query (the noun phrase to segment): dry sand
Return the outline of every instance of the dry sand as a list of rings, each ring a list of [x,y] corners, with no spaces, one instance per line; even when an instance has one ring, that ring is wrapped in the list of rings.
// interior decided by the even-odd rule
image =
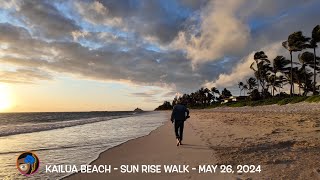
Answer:
[[[235,176],[240,179],[245,179],[249,178],[256,179],[320,179],[320,104],[314,104],[302,103],[291,105],[281,106],[275,105],[259,107],[226,108],[222,108],[207,110],[193,111],[191,123],[197,133],[206,144],[211,148],[218,159],[218,163],[225,164],[248,164],[261,165],[262,169],[261,173],[249,174],[239,174]]]
[[[303,103],[299,104],[282,106],[275,105],[259,107],[227,108],[219,108],[207,110],[190,110],[191,118],[186,122],[185,129],[185,145],[176,147],[172,124],[169,122],[152,132],[147,136],[133,140],[111,149],[101,154],[99,158],[91,164],[109,164],[115,167],[125,164],[158,164],[162,165],[169,164],[187,164],[191,167],[196,167],[205,164],[217,164],[244,165],[261,165],[261,173],[209,174],[198,174],[196,170],[186,174],[144,174],[140,173],[132,174],[123,174],[115,171],[110,174],[76,174],[67,178],[70,179],[137,179],[141,180],[146,179],[320,179],[320,104],[310,104]]]

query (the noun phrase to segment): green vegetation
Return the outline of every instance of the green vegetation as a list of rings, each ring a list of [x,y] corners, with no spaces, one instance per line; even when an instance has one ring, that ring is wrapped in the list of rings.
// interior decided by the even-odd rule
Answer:
[[[318,95],[314,96],[310,96],[310,97],[303,96],[299,96],[284,98],[275,97],[262,100],[254,101],[242,101],[234,102],[223,104],[218,105],[218,104],[210,106],[207,108],[224,107],[235,107],[254,106],[259,106],[276,104],[281,105],[289,104],[293,104],[301,102],[320,102],[320,96]]]
[[[163,110],[172,110],[173,108],[173,107],[170,102],[166,101],[164,103],[155,109],[156,111]]]
[[[302,102],[306,100],[308,98],[306,97],[289,97],[291,98],[286,98],[281,100],[277,102],[277,104],[282,105],[288,104],[290,103],[292,104]]]
[[[320,57],[316,57],[316,50],[320,41],[320,25],[318,25],[312,30],[311,37],[304,36],[301,31],[295,32],[289,35],[287,41],[282,43],[283,47],[288,50],[290,57],[290,61],[281,55],[276,56],[272,61],[265,52],[261,51],[256,52],[253,57],[254,61],[249,68],[253,70],[254,77],[250,77],[244,82],[239,82],[238,86],[240,90],[240,96],[237,100],[232,96],[231,92],[225,88],[221,92],[215,87],[209,88],[202,88],[195,92],[188,94],[184,94],[181,96],[176,96],[171,103],[166,101],[155,110],[167,110],[172,109],[173,106],[179,102],[184,104],[190,108],[198,109],[201,108],[212,108],[226,106],[232,107],[253,106],[276,104],[281,105],[298,103],[303,101],[310,102],[320,102],[319,89],[316,79],[317,75],[320,71]],[[285,85],[290,85],[290,93],[289,95],[282,91]],[[298,58],[299,62],[293,62],[293,54],[299,51]],[[298,87],[298,95],[295,91],[295,87]],[[308,96],[311,92],[313,96]],[[313,52],[307,51],[309,50],[313,50]],[[231,96],[233,100],[229,100]],[[238,101],[236,102],[229,102],[230,101]],[[224,104],[220,102],[227,102]]]
[[[311,103],[312,102],[320,102],[320,96],[312,96],[310,97],[309,97],[304,101],[309,102]]]

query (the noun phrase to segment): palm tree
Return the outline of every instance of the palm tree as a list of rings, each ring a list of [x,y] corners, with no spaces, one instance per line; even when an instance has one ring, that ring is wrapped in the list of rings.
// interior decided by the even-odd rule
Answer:
[[[209,105],[213,102],[211,101],[214,101],[213,97],[215,96],[211,93],[210,89],[207,94],[207,101]]]
[[[178,102],[178,96],[176,95],[173,100],[172,102],[172,106],[175,106]]]
[[[255,72],[255,76],[259,81],[262,88],[262,92],[266,91],[265,90],[265,85],[267,78],[268,71],[270,70],[270,61],[268,60],[268,56],[262,51],[258,52],[257,51],[254,55],[254,58],[255,62],[251,64],[250,68]],[[257,69],[253,68],[254,64],[255,64]]]
[[[193,91],[190,95],[190,106],[195,106],[196,102],[195,104],[195,94]]]
[[[295,32],[288,36],[288,40],[282,43],[283,47],[287,49],[290,53],[290,60],[291,66],[290,71],[290,86],[291,84],[290,91],[290,96],[292,96],[294,92],[293,79],[293,64],[292,53],[294,52],[301,51],[306,48],[308,47],[307,43],[310,39],[310,38],[303,36],[302,32],[300,31],[296,32]]]
[[[241,97],[241,93],[243,89],[244,83],[243,82],[239,82],[238,85],[238,86],[240,90],[240,95]]]
[[[306,64],[304,64],[299,68],[297,67],[293,68],[293,81],[298,84],[299,90],[299,95],[301,95],[301,89],[300,91],[301,87],[304,91],[303,95],[307,95],[308,92],[312,90],[312,78],[313,74],[312,72],[308,72],[308,69],[305,68]]]
[[[285,73],[286,73],[288,69],[287,66],[288,65],[290,64],[290,60],[287,60],[285,57],[281,56],[277,56],[273,61],[272,72],[274,73],[275,77],[272,78],[273,86],[272,84],[273,88],[274,89],[276,85],[278,77],[276,76],[278,72]],[[274,95],[274,91],[273,89],[273,95]],[[279,83],[278,85],[280,85]]]
[[[243,87],[244,93],[244,97],[245,95],[247,90],[249,89],[247,84],[244,84]]]
[[[211,94],[209,89],[207,88],[204,89],[205,96],[204,97],[205,101],[205,105],[208,106],[210,103],[212,98],[212,94]]]
[[[220,95],[220,94],[219,90],[215,87],[212,87],[211,89],[212,93],[215,93]]]
[[[256,79],[252,77],[250,77],[247,81],[247,83],[249,87],[248,90],[249,88],[250,94],[254,88],[255,90],[258,85]]]
[[[277,56],[273,61],[273,70],[276,74],[277,73],[279,72],[284,73],[288,71],[287,65],[291,64],[290,63],[290,60],[287,60],[285,57],[281,56]]]
[[[313,29],[312,34],[312,38],[310,43],[311,47],[312,49],[313,47],[314,54],[313,52],[314,56],[314,67],[316,67],[317,66],[316,57],[317,59],[316,54],[316,48],[318,47],[317,44],[318,43],[320,42],[320,25],[318,25]],[[314,75],[313,91],[313,95],[317,94],[316,93],[316,78],[317,74],[316,72],[316,68],[314,68],[313,77]]]
[[[286,76],[281,75],[278,77],[278,81],[277,81],[279,89],[279,96],[281,92],[281,88],[283,88],[285,82],[286,84],[287,80],[285,77]]]
[[[268,82],[267,86],[270,87],[271,87],[271,91],[269,92],[273,95],[271,96],[274,96],[274,91],[277,91],[276,87],[275,89],[277,77],[275,72],[274,74],[270,74],[267,78],[267,84]]]
[[[203,105],[205,100],[204,96],[205,98],[205,91],[203,87],[199,89],[198,92],[198,98],[200,102],[201,105]]]
[[[221,98],[227,98],[232,96],[232,94],[228,89],[224,88],[221,93]]]
[[[214,100],[217,100],[216,95],[216,94],[220,95],[220,94],[219,90],[215,87],[213,87],[212,86],[211,91],[213,95]]]
[[[313,63],[314,54],[310,52],[306,52],[308,51],[304,52],[303,53],[298,55],[298,58],[301,64],[302,64],[301,71],[303,71],[304,76],[303,78],[306,83],[306,77],[307,79],[306,75],[307,69],[306,71],[306,66],[314,64]],[[315,67],[314,70],[316,69]]]
[[[298,84],[299,91],[299,95],[301,95],[301,88],[305,87],[303,85],[303,79],[306,77],[305,72],[306,68],[305,70],[305,65],[302,65],[300,69],[297,67],[293,68],[293,79],[294,83]]]

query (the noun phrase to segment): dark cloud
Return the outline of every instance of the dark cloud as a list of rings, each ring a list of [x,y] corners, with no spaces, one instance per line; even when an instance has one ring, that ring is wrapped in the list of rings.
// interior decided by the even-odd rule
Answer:
[[[317,7],[320,5],[320,2],[312,0],[302,1],[288,1],[288,5],[287,9],[284,2],[279,3],[277,7],[278,11],[272,10],[272,12],[266,12],[263,14],[269,18],[260,21],[260,26],[259,26],[251,32],[251,41],[249,42],[245,53],[248,54],[253,51],[256,51],[264,47],[269,45],[274,42],[286,40],[288,36],[292,33],[296,31],[303,31],[304,35],[311,36],[311,31],[319,22],[316,17],[320,16],[320,12]],[[264,4],[260,9],[265,9],[266,5],[264,1]],[[276,6],[276,2],[272,2],[272,6]],[[257,8],[256,11],[260,11]]]
[[[50,80],[54,78],[48,73],[37,69],[18,69],[14,71],[1,71],[0,74],[0,82],[11,83],[34,83],[35,81],[44,80]]]
[[[51,1],[41,0],[31,0],[29,1],[21,1],[19,9],[15,15],[18,18],[23,19],[27,26],[37,35],[53,39],[71,37],[71,32],[73,31],[80,30],[80,27],[73,20],[66,17],[53,5]]]
[[[159,103],[163,103],[164,98],[165,99],[171,101],[174,96],[175,96],[176,92],[177,91],[163,91],[163,89],[158,88],[156,89],[149,90],[142,92],[133,92],[129,94],[129,96],[138,97],[143,99],[143,101],[148,102]]]
[[[155,94],[151,94],[144,92],[134,92],[136,93],[131,93],[132,96],[137,97],[153,97],[154,95]]]
[[[245,2],[241,8],[246,10],[238,12],[243,16],[246,16],[250,18],[254,18],[258,19],[273,16],[275,16],[288,12],[289,10],[296,9],[306,6],[307,6],[315,2],[317,2],[317,0],[284,0],[278,1],[274,0],[268,1],[257,1],[253,3],[253,2],[249,1]]]
[[[8,23],[3,23],[1,24],[0,25],[0,32],[1,36],[0,37],[0,41],[14,41],[20,39],[29,39],[30,37],[30,36],[29,32],[25,29],[21,27],[17,27],[12,25]]]
[[[193,10],[198,10],[204,6],[206,5],[209,0],[179,0],[177,1],[188,8],[192,9]]]
[[[133,49],[129,51],[116,51],[102,48],[100,49],[92,50],[77,43],[73,42],[53,42],[49,43],[35,39],[26,39],[19,37],[24,31],[24,29],[16,27],[21,30],[17,32],[11,39],[3,32],[7,39],[1,40],[9,46],[5,49],[0,50],[7,53],[7,56],[0,58],[2,63],[10,63],[19,66],[31,68],[37,68],[48,71],[52,71],[71,74],[79,77],[105,81],[113,80],[120,81],[130,81],[136,84],[144,85],[165,86],[176,87],[180,90],[194,89],[200,86],[206,77],[201,74],[194,73],[189,60],[180,52],[175,51],[162,53],[139,48]],[[39,49],[47,51],[40,54]],[[27,52],[28,56],[24,56],[22,52]],[[16,51],[15,47],[19,47],[20,51]],[[12,26],[7,24],[2,24],[2,26]]]
[[[179,31],[183,29],[184,22],[188,19],[188,12],[181,12],[187,10],[183,9],[190,6],[191,10],[196,10],[193,8],[200,8],[200,2],[196,3],[191,1],[176,1],[148,0],[143,0],[139,1],[125,0],[121,1],[115,0],[110,0],[108,1],[99,1],[106,9],[106,13],[105,20],[110,22],[112,24],[114,18],[118,18],[122,20],[122,26],[130,30],[133,30],[143,36],[150,36],[154,37],[161,43],[169,43],[175,38]],[[103,17],[99,13],[90,11],[93,13],[84,13],[81,15],[84,17],[89,17],[90,22],[103,22]],[[86,7],[91,6],[90,3],[95,3],[95,1],[83,1],[87,3],[78,3],[78,10],[81,9],[83,11]],[[87,12],[90,10],[87,7]],[[91,17],[96,17],[94,19]]]
[[[124,0],[92,1],[88,0],[70,1],[19,1],[17,9],[14,13],[16,18],[22,20],[20,25],[13,22],[0,24],[0,63],[10,63],[18,68],[14,71],[3,71],[1,81],[14,82],[31,82],[39,80],[51,80],[53,72],[66,73],[77,77],[105,81],[122,81],[137,84],[172,88],[173,92],[167,92],[166,96],[174,95],[176,91],[185,92],[193,91],[208,82],[217,80],[220,75],[232,73],[233,67],[237,67],[243,57],[271,43],[283,40],[293,31],[302,30],[309,36],[312,28],[317,24],[319,2],[314,0],[304,1],[259,1],[254,3],[246,1],[237,2],[228,0],[224,2],[218,1],[172,0]],[[189,34],[189,31],[196,32],[195,39],[200,38],[200,49],[205,46],[210,39],[214,45],[207,49],[207,60],[194,66],[192,60],[186,53],[190,46],[180,49],[173,48],[170,43],[176,39],[180,31]],[[244,35],[236,26],[240,24],[245,29],[248,36],[245,43],[229,39],[227,45],[225,39],[235,35],[227,33],[226,28],[232,27],[232,33],[236,33],[240,38]],[[136,92],[135,96],[153,98],[157,93],[151,92]],[[61,9],[73,9],[66,13],[52,3],[57,3],[69,5]],[[203,32],[211,32],[217,21],[221,23],[216,34]],[[233,54],[227,53],[226,49],[236,49],[240,45],[242,50]],[[200,20],[207,22],[206,29],[198,29],[201,24]],[[211,53],[219,50],[219,58],[214,58]],[[235,24],[224,24],[228,16]],[[211,14],[211,9],[220,11]],[[231,8],[235,11],[223,11]],[[217,38],[223,38],[217,43]],[[30,80],[24,79],[30,75]],[[202,55],[195,50],[195,54]],[[224,85],[221,79],[220,86]],[[223,33],[224,37],[218,33]]]

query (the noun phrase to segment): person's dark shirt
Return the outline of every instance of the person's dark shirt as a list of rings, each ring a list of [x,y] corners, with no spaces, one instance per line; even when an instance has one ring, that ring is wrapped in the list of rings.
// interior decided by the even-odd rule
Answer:
[[[179,104],[178,104],[174,106],[171,116],[171,120],[172,122],[175,121],[185,121],[186,119],[186,114],[185,114],[187,111],[187,116],[189,116],[189,111],[186,107],[186,106]]]

